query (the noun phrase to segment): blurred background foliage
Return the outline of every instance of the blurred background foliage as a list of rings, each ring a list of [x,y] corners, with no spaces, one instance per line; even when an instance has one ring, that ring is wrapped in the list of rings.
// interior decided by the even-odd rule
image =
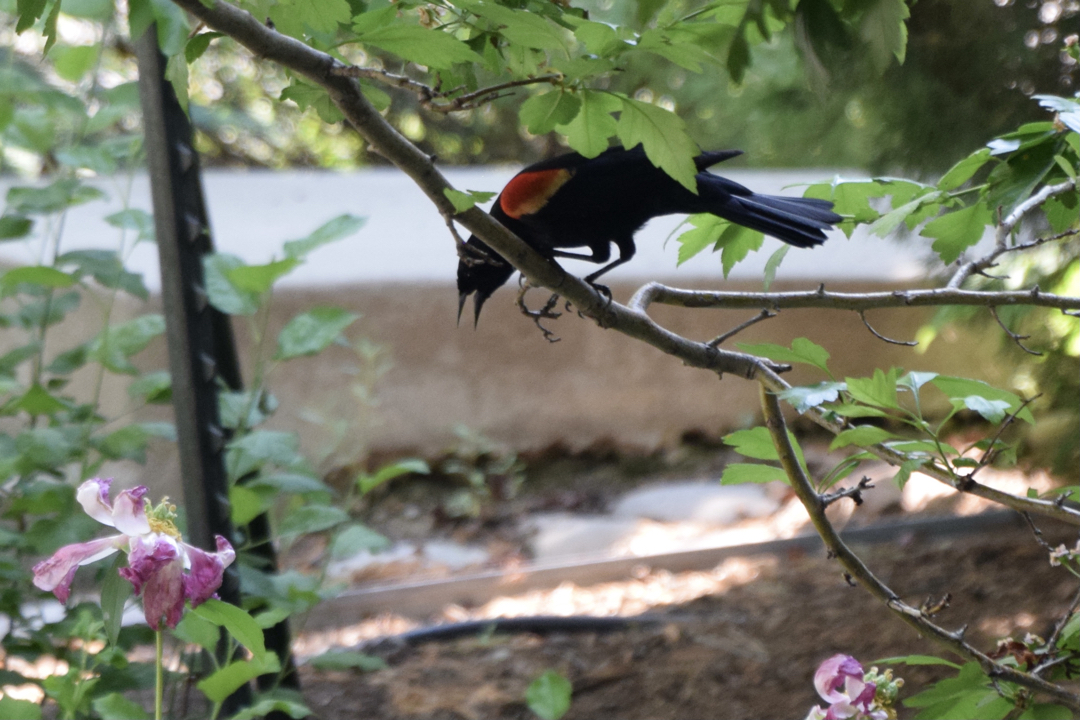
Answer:
[[[1080,26],[1080,0],[919,0],[912,5],[906,61],[883,72],[844,35],[830,0],[802,0],[793,29],[756,46],[741,82],[736,83],[718,66],[696,75],[658,57],[634,61],[599,80],[603,86],[676,111],[686,121],[691,136],[706,148],[740,147],[748,152],[743,162],[756,167],[844,167],[917,176],[934,175],[994,136],[1043,115],[1028,96],[1038,92],[1071,96],[1079,87],[1077,62],[1062,51],[1062,37]],[[134,132],[138,125],[135,60],[124,32],[128,19],[107,0],[65,0],[58,28],[60,41],[42,62],[42,39],[33,33],[14,34],[14,22],[0,24],[0,47],[10,48],[0,56],[0,171],[49,172],[58,135],[101,140]],[[324,123],[315,110],[274,102],[291,81],[279,67],[258,62],[228,39],[215,40],[190,68],[191,113],[199,130],[198,146],[208,165],[244,167],[312,167],[345,169],[383,162],[365,151],[356,135],[339,123]],[[392,90],[385,95],[387,117],[403,132],[448,165],[531,162],[563,149],[557,134],[535,137],[519,126],[517,115],[522,99],[539,88],[525,89],[478,109],[445,115],[423,111],[414,95]],[[29,82],[70,91],[80,85],[111,111],[73,128],[41,108],[20,108],[10,97]],[[623,22],[643,29],[655,23],[658,12],[690,13],[705,4],[697,0],[618,2],[614,0],[588,0],[580,4],[593,20]],[[349,57],[355,62],[406,74],[416,70],[389,55]],[[13,18],[17,0],[0,0],[0,11]]]

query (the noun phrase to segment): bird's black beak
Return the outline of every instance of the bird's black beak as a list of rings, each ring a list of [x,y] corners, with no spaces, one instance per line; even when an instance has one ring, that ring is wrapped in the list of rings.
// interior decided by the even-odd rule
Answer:
[[[460,327],[460,320],[464,306],[468,297],[469,293],[463,292],[459,294],[459,304],[457,316],[457,323]]]
[[[474,307],[475,311],[474,322],[474,330],[478,327],[479,316],[483,305],[487,298],[485,297],[481,297],[479,291],[474,298]]]

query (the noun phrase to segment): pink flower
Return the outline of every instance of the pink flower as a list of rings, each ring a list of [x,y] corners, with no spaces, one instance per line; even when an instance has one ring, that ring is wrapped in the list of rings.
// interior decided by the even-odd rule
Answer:
[[[33,568],[34,583],[39,589],[52,592],[62,603],[67,601],[77,568],[109,556],[126,546],[129,567],[119,569],[120,575],[131,582],[137,595],[142,594],[145,617],[151,628],[158,631],[162,617],[171,629],[180,621],[187,599],[195,607],[211,597],[221,583],[224,569],[235,559],[235,553],[229,542],[220,536],[216,538],[217,552],[209,553],[183,542],[175,524],[174,508],[164,501],[154,509],[142,498],[148,490],[142,486],[120,492],[113,504],[109,499],[111,479],[92,479],[82,483],[77,492],[77,498],[86,513],[99,522],[119,530],[120,534],[92,541],[65,546]]]
[[[875,704],[876,684],[865,681],[865,673],[860,663],[852,656],[837,654],[822,663],[814,676],[814,684],[820,696],[831,705],[826,709],[814,705],[806,720],[844,720],[851,718],[858,720],[885,720],[889,713]]]

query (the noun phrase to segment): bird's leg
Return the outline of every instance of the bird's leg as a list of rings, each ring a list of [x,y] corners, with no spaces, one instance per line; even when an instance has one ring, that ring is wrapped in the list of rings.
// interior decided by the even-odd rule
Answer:
[[[609,307],[613,301],[612,293],[609,287],[596,283],[596,279],[614,268],[627,262],[634,256],[636,249],[632,237],[614,241],[621,252],[619,257],[593,273],[585,277],[584,281],[590,284],[597,292],[606,297],[607,301],[607,307]],[[605,256],[603,260],[608,259]]]
[[[517,298],[517,304],[522,313],[533,320],[544,336],[550,343],[557,342],[561,339],[541,324],[541,319],[556,319],[561,317],[561,313],[553,312],[559,298],[559,294],[552,294],[543,307],[538,310],[531,310],[525,303],[525,294],[534,287],[523,274],[519,280],[520,289]]]

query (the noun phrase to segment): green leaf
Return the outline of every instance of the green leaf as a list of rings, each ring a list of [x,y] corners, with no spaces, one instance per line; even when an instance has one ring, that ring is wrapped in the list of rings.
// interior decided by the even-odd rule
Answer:
[[[923,666],[944,665],[959,670],[961,666],[948,660],[934,656],[915,654],[910,655],[890,657],[873,661],[870,665],[875,665],[882,664],[886,665],[897,664],[902,664],[914,666]]]
[[[844,232],[849,239],[857,224],[874,222],[881,214],[870,205],[870,199],[886,196],[888,183],[874,180],[844,180],[838,176],[832,182],[812,185],[805,190],[804,197],[831,200],[834,204],[834,211],[840,215],[851,217],[838,225]]]
[[[143,375],[135,380],[128,386],[127,391],[130,397],[140,399],[144,402],[151,404],[168,404],[171,400],[171,374],[167,371],[154,371]]]
[[[982,148],[957,163],[951,168],[946,173],[939,181],[937,186],[940,191],[945,192],[954,190],[966,182],[991,159],[991,154],[989,148]]]
[[[140,209],[129,208],[109,215],[104,218],[107,223],[114,227],[125,230],[136,231],[136,242],[147,241],[153,241],[155,234],[155,229],[152,215],[145,211]]]
[[[890,64],[893,56],[902,64],[905,58],[907,39],[907,30],[905,22],[910,14],[905,0],[875,0],[864,13],[859,28],[860,37],[869,44],[871,57],[878,74],[883,73]]]
[[[349,520],[349,515],[343,510],[334,506],[312,505],[306,505],[291,512],[283,519],[279,531],[280,536],[285,537],[294,535],[315,533],[330,529]]]
[[[608,139],[616,134],[618,126],[611,113],[620,109],[622,104],[617,97],[601,92],[585,90],[580,93],[580,110],[570,123],[557,125],[557,129],[567,137],[567,141],[571,147],[586,158],[594,158],[608,148]]]
[[[223,313],[237,315],[253,315],[259,309],[259,294],[239,289],[229,277],[229,273],[244,266],[243,260],[233,255],[222,253],[212,253],[203,257],[205,287],[211,304]]]
[[[221,636],[220,630],[217,624],[204,619],[198,613],[190,612],[184,614],[180,622],[172,632],[174,636],[186,643],[196,645],[210,652],[216,652],[217,646]]]
[[[189,38],[185,46],[184,53],[184,57],[189,64],[193,63],[204,54],[208,48],[211,41],[224,36],[221,32],[203,32]]]
[[[987,420],[993,423],[1000,423],[1005,419],[1010,403],[1004,400],[990,400],[978,395],[972,395],[961,399],[957,399],[952,402],[977,413]]]
[[[242,292],[258,295],[268,292],[276,281],[293,270],[300,264],[297,258],[286,258],[281,260],[259,265],[244,265],[236,267],[227,271],[227,278],[234,286]]]
[[[829,407],[829,411],[844,417],[886,417],[889,415],[880,409],[859,404],[845,403],[839,403]]]
[[[975,395],[990,400],[1002,400],[1008,403],[1008,412],[1013,413],[1019,410],[1018,417],[1033,425],[1035,420],[1028,407],[1020,408],[1023,403],[1020,397],[1011,392],[995,388],[981,381],[949,376],[938,375],[930,382],[947,395],[951,399],[964,399],[971,395]]]
[[[87,355],[89,359],[100,363],[112,372],[136,375],[137,370],[128,359],[146,348],[152,340],[165,333],[165,321],[163,316],[158,314],[147,314],[127,322],[105,328],[88,344]]]
[[[494,3],[481,0],[469,0],[455,3],[481,16],[500,25],[498,32],[512,44],[540,50],[565,50],[565,43],[562,33],[540,15],[529,12],[503,7]]]
[[[679,235],[677,239],[679,246],[677,265],[681,265],[685,262],[716,242],[719,238],[721,233],[726,226],[727,222],[716,216],[704,213],[689,216],[688,221],[694,228]]]
[[[0,284],[5,294],[13,293],[21,284],[28,284],[48,288],[68,288],[76,282],[76,278],[72,275],[48,266],[24,266],[11,269],[0,277]]]
[[[570,708],[572,691],[572,685],[567,679],[554,670],[547,670],[531,682],[526,691],[525,695],[526,703],[530,709],[543,720],[558,720],[563,717]]]
[[[243,685],[261,675],[278,672],[281,668],[280,663],[274,654],[270,653],[259,659],[235,661],[216,671],[206,678],[198,682],[196,686],[214,703],[221,703]]]
[[[492,199],[498,193],[471,190],[463,192],[447,187],[444,191],[445,196],[451,201],[457,213],[465,212],[473,207],[478,203],[483,203]]]
[[[778,460],[779,457],[771,436],[767,428],[761,426],[753,428],[737,431],[722,438],[725,445],[731,446],[737,453],[746,457],[763,460]]]
[[[382,467],[374,474],[361,474],[357,479],[357,489],[363,495],[387,482],[403,475],[411,473],[418,474],[430,474],[430,469],[427,463],[421,459],[409,458]]]
[[[21,215],[10,214],[6,214],[0,217],[0,241],[19,239],[27,236],[30,232],[33,226],[33,221],[30,219]]]
[[[928,204],[935,203],[940,197],[940,193],[930,192],[907,202],[885,214],[872,223],[868,229],[870,233],[880,237],[886,237],[894,231],[902,223],[906,221],[914,214]]]
[[[533,135],[541,135],[551,132],[556,126],[568,124],[576,117],[581,106],[581,100],[573,94],[561,88],[556,90],[532,96],[523,103],[519,111],[519,119]]]
[[[986,204],[978,203],[962,209],[945,214],[927,224],[919,234],[936,239],[932,247],[946,265],[956,261],[965,249],[975,244],[982,238],[986,226],[992,222],[992,214]]]
[[[764,240],[764,233],[733,223],[727,222],[714,247],[721,251],[721,261],[724,275],[726,279],[732,268],[752,251],[760,249]]]
[[[335,32],[340,24],[346,24],[350,22],[352,15],[351,5],[345,0],[279,0],[271,7],[270,17],[279,30],[295,37],[301,37],[306,30],[320,34],[330,34]]]
[[[358,40],[363,43],[373,45],[415,63],[438,69],[448,69],[458,63],[480,63],[483,59],[466,45],[448,32],[411,25],[395,24],[360,34]]]
[[[829,447],[830,451],[853,445],[865,447],[883,442],[896,436],[884,429],[873,426],[859,426],[843,431],[836,436]]]
[[[721,479],[721,485],[754,484],[760,484],[777,481],[788,483],[788,477],[783,469],[776,466],[760,464],[732,463],[725,466]]]
[[[237,484],[229,488],[229,500],[231,511],[231,520],[235,526],[242,526],[247,524],[267,509],[269,502],[264,503],[262,495],[246,486]]]
[[[801,415],[811,408],[816,407],[828,402],[834,402],[838,400],[840,391],[846,389],[846,383],[824,381],[811,386],[794,387],[779,393],[778,397],[791,403]]]
[[[52,415],[68,408],[68,405],[56,398],[40,385],[35,383],[17,400],[12,404],[11,409],[16,410],[23,410],[32,416],[45,415]]]
[[[75,270],[74,275],[80,279],[89,275],[103,287],[122,290],[127,293],[143,300],[148,299],[149,293],[143,282],[142,275],[127,271],[117,252],[108,250],[76,250],[63,253],[56,260],[56,266],[74,266]]]
[[[231,716],[229,720],[254,720],[272,716],[276,718],[281,714],[287,715],[295,720],[316,716],[306,705],[294,699],[275,697],[256,698],[253,704],[243,709]]]
[[[310,659],[307,664],[314,668],[321,670],[336,670],[357,669],[367,673],[388,668],[387,663],[381,658],[355,651],[336,651],[332,650]]]
[[[19,19],[16,24],[15,29],[16,33],[20,34],[34,25],[34,24],[43,14],[47,4],[47,0],[17,0],[16,7]]]
[[[262,630],[248,612],[234,605],[212,598],[191,611],[201,618],[215,625],[223,627],[236,641],[252,653],[255,660],[276,659],[273,654],[266,651]]]
[[[771,343],[756,344],[738,343],[737,348],[744,352],[780,362],[800,363],[812,365],[828,373],[827,362],[830,356],[826,350],[805,338],[796,338],[792,343],[791,349]]]
[[[0,698],[0,716],[6,720],[41,720],[42,716],[42,711],[41,706],[37,703],[26,700],[13,699],[9,695],[5,695]],[[139,720],[138,716],[132,716],[132,720]]]
[[[693,193],[697,194],[696,167],[693,160],[700,150],[686,132],[684,122],[675,114],[658,106],[628,98],[622,98],[620,117],[617,126],[618,137],[626,149],[631,149],[640,143],[644,148],[646,155],[653,165],[661,169]]]
[[[189,83],[189,71],[188,64],[183,54],[177,54],[168,58],[166,63],[165,78],[172,86],[178,102],[184,112],[188,113],[189,99],[188,87]]]
[[[118,553],[108,569],[106,570],[101,588],[101,607],[104,623],[104,627],[110,646],[116,646],[120,630],[124,607],[133,590],[131,583],[121,577],[118,571],[125,561],[124,553]]]
[[[898,369],[892,368],[887,374],[878,367],[871,378],[846,378],[848,393],[857,401],[868,405],[890,409],[900,409],[896,387],[898,382]]]
[[[94,710],[102,720],[148,720],[151,716],[142,706],[126,698],[120,693],[115,692],[96,698],[91,703]],[[2,715],[6,718],[10,716]]]
[[[767,261],[764,269],[763,288],[764,292],[768,292],[775,278],[775,274],[791,246],[784,244],[772,254]]]
[[[338,241],[355,233],[366,223],[366,218],[345,214],[336,217],[325,223],[306,237],[298,240],[287,241],[283,247],[286,258],[302,260],[314,250],[327,244]]]
[[[340,337],[342,332],[357,319],[358,315],[336,307],[317,307],[290,320],[279,334],[277,351],[275,357],[279,360],[286,360],[298,357],[318,354]]]
[[[57,45],[52,49],[51,54],[54,69],[60,77],[71,82],[77,82],[96,64],[101,46],[95,45],[69,46],[65,45]]]
[[[339,560],[352,557],[364,551],[375,552],[387,549],[391,546],[391,541],[385,536],[360,523],[353,523],[337,534],[330,549],[332,558]]]
[[[263,465],[272,465],[291,470],[305,461],[298,451],[299,442],[295,433],[259,429],[233,440],[228,444],[227,460],[230,476],[234,479],[244,476]]]
[[[937,373],[929,372],[923,372],[911,371],[897,381],[897,385],[907,387],[916,393],[920,390],[922,386],[931,381],[937,377]]]

